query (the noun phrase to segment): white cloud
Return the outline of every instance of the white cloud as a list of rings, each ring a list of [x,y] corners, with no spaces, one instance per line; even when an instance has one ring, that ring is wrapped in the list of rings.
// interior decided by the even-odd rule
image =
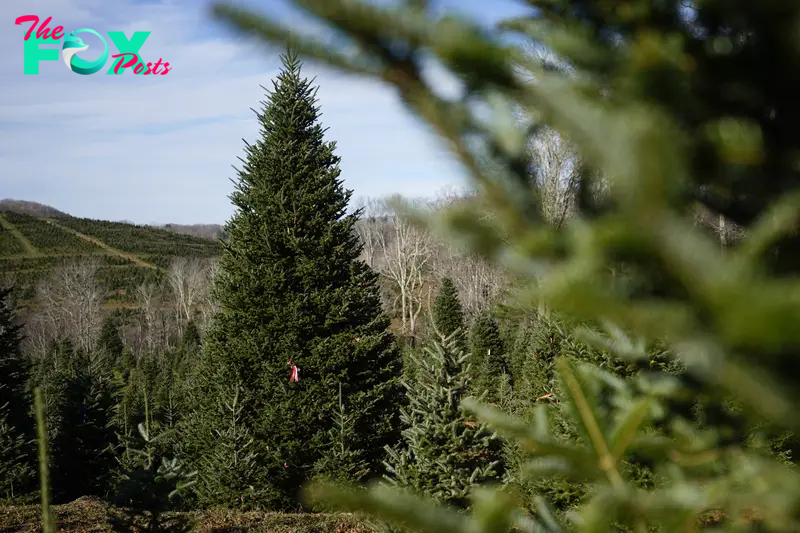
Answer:
[[[41,201],[80,216],[138,221],[221,222],[230,215],[231,167],[243,153],[242,138],[253,141],[259,129],[250,108],[258,108],[265,95],[260,85],[268,86],[279,65],[277,55],[242,39],[223,39],[206,18],[207,7],[170,1],[159,4],[122,0],[113,3],[97,0],[27,0],[23,11],[4,2],[0,7],[0,20],[10,21],[23,14],[53,16],[53,24],[71,29],[84,27],[105,30],[152,31],[141,52],[146,61],[169,60],[174,70],[165,76],[75,76],[59,62],[42,62],[39,76],[22,75],[22,37],[28,25],[0,34],[0,48],[8,52],[0,61],[0,196]],[[370,80],[307,67],[304,73],[317,77],[323,122],[329,129],[329,139],[336,139],[346,185],[358,196],[379,196],[395,192],[419,197],[458,182],[458,171],[438,141],[410,116],[390,89]],[[452,82],[433,70],[431,75],[445,88]]]

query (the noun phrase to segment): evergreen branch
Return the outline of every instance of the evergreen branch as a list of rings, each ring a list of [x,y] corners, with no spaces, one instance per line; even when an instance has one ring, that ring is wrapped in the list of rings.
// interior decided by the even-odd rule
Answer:
[[[41,389],[37,387],[34,391],[34,397],[38,439],[38,455],[40,479],[41,507],[42,527],[44,533],[56,533],[56,524],[50,506],[50,492],[49,457],[47,443],[47,435],[44,402]]]
[[[576,406],[579,415],[591,439],[597,453],[600,467],[606,474],[613,487],[617,490],[624,490],[625,484],[616,466],[616,461],[600,428],[594,413],[586,397],[580,384],[576,378],[571,365],[567,359],[559,359],[556,363],[560,376],[564,381]]]

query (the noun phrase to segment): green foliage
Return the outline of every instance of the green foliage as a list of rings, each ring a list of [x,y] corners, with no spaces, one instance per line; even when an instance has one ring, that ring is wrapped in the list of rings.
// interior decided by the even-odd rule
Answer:
[[[220,385],[215,391],[228,393],[216,397],[212,412],[196,411],[188,414],[180,445],[183,453],[200,474],[197,484],[191,489],[197,505],[203,508],[221,507],[246,509],[256,507],[264,497],[262,486],[266,480],[260,477],[259,459],[251,429],[247,426],[247,411],[253,408],[247,393],[239,383],[229,381],[221,373],[214,376]],[[208,394],[208,389],[193,389],[194,394],[201,395]],[[202,398],[196,398],[197,403],[202,403]]]
[[[17,229],[35,248],[44,253],[71,253],[75,254],[100,252],[100,248],[89,242],[42,219],[28,215],[12,212],[4,212],[3,217]]]
[[[0,501],[9,502],[23,494],[28,488],[34,473],[31,465],[29,443],[18,429],[10,425],[7,420],[7,407],[0,407]]]
[[[29,387],[30,363],[21,351],[22,327],[18,320],[16,310],[12,305],[11,299],[12,289],[0,287],[0,410],[5,410],[6,422],[28,437],[32,437],[32,433],[26,429],[33,426],[30,414],[31,402]]]
[[[112,471],[116,463],[112,448],[114,441],[114,429],[111,423],[114,409],[114,392],[109,360],[101,353],[84,354],[73,352],[74,364],[58,371],[58,375],[52,377],[60,386],[60,396],[56,405],[57,429],[52,435],[52,476],[54,500],[62,502],[72,500],[81,496],[105,496],[110,488]]]
[[[478,220],[469,209],[456,206],[436,222],[486,258],[509,269],[520,280],[516,301],[531,313],[543,307],[601,327],[607,334],[581,327],[580,334],[600,353],[612,353],[635,368],[653,368],[621,380],[611,369],[561,358],[553,366],[560,399],[578,438],[564,442],[552,434],[546,406],[541,406],[529,422],[474,404],[475,413],[528,451],[524,474],[540,480],[555,475],[588,485],[587,495],[565,518],[555,518],[544,500],[535,501],[535,514],[529,513],[504,492],[477,493],[470,517],[382,488],[366,494],[352,491],[327,492],[343,507],[362,509],[421,531],[502,532],[514,527],[524,531],[695,530],[705,512],[715,508],[728,517],[716,530],[794,531],[800,528],[796,502],[800,492],[800,474],[743,438],[761,422],[789,432],[800,428],[797,349],[800,345],[797,222],[800,211],[796,155],[800,149],[796,25],[800,12],[798,2],[610,2],[587,0],[531,2],[530,15],[501,25],[539,44],[544,61],[533,58],[499,30],[489,30],[465,18],[428,13],[428,1],[385,5],[346,0],[295,1],[355,46],[336,46],[303,37],[302,33],[228,4],[215,6],[216,14],[238,29],[273,43],[293,42],[301,53],[344,70],[381,79],[395,86],[407,107],[447,140],[495,216]],[[529,139],[546,127],[556,131],[578,150],[578,218],[553,228],[542,219],[541,194],[530,173]],[[745,237],[725,251],[686,215],[699,204],[745,228]],[[433,56],[462,83],[462,95],[444,99],[427,82],[422,58]],[[701,427],[683,411],[700,396],[704,406],[724,406],[742,422],[738,427],[710,418]],[[646,457],[661,480],[639,488],[637,474],[626,468],[630,457]],[[662,342],[684,370],[679,374],[663,371],[646,346]]]
[[[467,508],[471,492],[483,483],[500,480],[503,470],[500,459],[500,440],[483,424],[474,422],[462,411],[462,402],[469,393],[471,382],[469,356],[460,349],[457,331],[424,348],[422,353],[414,355],[414,363],[421,371],[415,381],[405,383],[409,404],[401,410],[401,420],[404,426],[402,444],[394,448],[387,446],[388,459],[385,464],[388,471],[387,479],[392,485],[430,496],[438,502]]]
[[[1,224],[0,225],[0,255],[5,256],[12,256],[25,253],[25,248],[16,236],[11,231]]]
[[[39,479],[41,506],[41,520],[43,533],[56,533],[56,528],[55,519],[51,510],[49,465],[50,459],[48,449],[48,437],[46,415],[46,407],[43,395],[41,389],[37,388],[34,391],[34,407],[36,420],[38,451]]]
[[[330,480],[348,483],[358,483],[367,477],[370,472],[370,466],[363,458],[363,451],[352,448],[352,442],[356,442],[355,427],[354,423],[356,419],[354,415],[347,411],[342,396],[341,384],[340,383],[338,407],[332,416],[333,426],[328,433],[331,444],[330,449],[323,457],[318,460],[314,467],[316,476]]]
[[[163,257],[212,257],[218,255],[220,251],[219,243],[198,237],[171,232],[164,229],[118,222],[105,221],[71,217],[60,217],[56,219],[59,224],[99,240],[111,247],[124,252],[139,254],[150,254]]]
[[[473,391],[477,397],[485,393],[485,401],[492,403],[498,403],[503,393],[504,388],[513,385],[513,380],[506,382],[502,376],[511,376],[510,366],[497,322],[488,310],[478,316],[470,331],[470,348],[471,360],[474,376]]]
[[[441,284],[432,305],[431,314],[434,326],[442,336],[448,337],[459,330],[459,340],[463,337],[465,328],[464,313],[459,298],[457,289],[452,279],[448,277],[442,279]]]
[[[117,490],[116,503],[121,510],[113,512],[110,520],[116,532],[182,533],[191,531],[193,526],[185,515],[168,514],[181,494],[195,483],[196,473],[187,471],[178,459],[165,457],[162,441],[168,436],[166,432],[157,433],[143,423],[138,425],[138,438],[126,448],[131,459],[129,469],[125,473]]]
[[[109,315],[104,319],[98,339],[96,349],[107,357],[110,361],[115,362],[121,358],[124,348],[123,342],[119,332],[118,319],[113,315]]]
[[[358,258],[362,248],[354,228],[359,213],[345,214],[351,191],[344,190],[333,143],[325,141],[313,85],[301,76],[299,61],[291,54],[283,56],[283,66],[258,116],[262,135],[255,144],[246,146],[246,156],[231,198],[237,211],[224,228],[230,239],[225,243],[215,290],[221,309],[204,340],[202,365],[210,377],[219,372],[240,383],[252,403],[242,421],[254,438],[259,471],[256,477],[264,482],[261,505],[277,508],[296,507],[298,488],[313,475],[313,466],[334,446],[329,437],[330,415],[336,408],[339,382],[355,419],[352,449],[362,451],[364,460],[379,466],[383,446],[395,439],[401,365],[387,317],[382,313],[376,274]],[[205,377],[206,392],[191,409],[199,413],[195,420],[208,428],[187,428],[187,436],[211,434],[220,422],[213,417],[221,385]],[[289,383],[289,360],[300,368],[300,383]],[[200,465],[200,476],[207,476]]]
[[[188,350],[195,350],[200,347],[202,339],[199,331],[194,321],[189,321],[185,326],[181,342],[181,348]]]

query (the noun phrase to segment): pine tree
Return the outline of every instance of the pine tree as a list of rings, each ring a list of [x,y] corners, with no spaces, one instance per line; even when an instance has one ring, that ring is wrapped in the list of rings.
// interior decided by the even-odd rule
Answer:
[[[430,496],[439,502],[463,508],[469,507],[469,495],[479,485],[499,480],[503,473],[500,451],[500,441],[484,424],[476,423],[462,410],[461,403],[468,393],[471,383],[468,355],[460,350],[456,332],[438,342],[434,341],[415,356],[415,363],[422,371],[417,381],[405,383],[409,404],[402,409],[401,420],[405,426],[402,443],[394,448],[387,446],[387,479],[390,484]]]
[[[510,377],[511,373],[504,346],[497,322],[489,311],[484,311],[477,318],[470,331],[470,352],[472,359],[473,371],[476,377],[474,381],[473,392],[478,396],[486,392],[485,401],[495,403],[499,402],[503,389],[514,383],[507,380],[504,376]]]
[[[356,415],[353,447],[364,452],[364,460],[378,465],[383,446],[395,439],[401,360],[381,307],[376,275],[359,257],[362,246],[353,228],[361,213],[345,214],[352,192],[343,188],[334,143],[325,141],[313,84],[301,76],[301,65],[293,52],[282,56],[283,66],[258,116],[262,138],[245,148],[247,155],[231,198],[237,210],[225,229],[227,235],[215,289],[221,308],[204,340],[203,365],[220,366],[238,381],[254,403],[244,423],[252,431],[262,479],[269,481],[264,493],[274,494],[263,504],[281,507],[296,505],[298,488],[312,475],[313,465],[329,450],[330,416],[337,406],[337,384],[341,382],[352,413]],[[213,396],[194,407],[197,423],[215,424]],[[289,383],[289,360],[300,368],[300,382]]]
[[[432,305],[431,315],[434,324],[439,334],[448,337],[457,331],[461,331],[457,337],[460,344],[465,333],[465,326],[464,313],[459,298],[457,289],[451,277],[446,277],[441,280],[439,289]]]
[[[104,320],[102,324],[100,334],[96,346],[96,350],[102,352],[112,361],[116,361],[121,358],[125,347],[120,335],[116,317],[112,315],[108,315]]]

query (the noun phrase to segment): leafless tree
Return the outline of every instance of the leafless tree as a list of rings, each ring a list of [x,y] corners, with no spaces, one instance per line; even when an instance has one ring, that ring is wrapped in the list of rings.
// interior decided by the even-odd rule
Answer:
[[[203,295],[209,288],[208,262],[195,258],[175,257],[167,274],[167,281],[174,297],[176,324],[177,322],[179,334],[182,333],[184,324],[193,318],[196,307]]]
[[[152,283],[144,283],[137,286],[135,293],[135,299],[137,307],[139,311],[138,330],[138,344],[141,350],[148,354],[156,353],[160,343],[161,335],[159,335],[158,328],[161,321],[160,316],[162,313],[161,307],[160,288],[156,285]]]
[[[49,277],[39,284],[37,291],[45,321],[52,327],[55,335],[72,338],[78,348],[88,351],[92,348],[101,323],[101,308],[104,296],[96,279],[96,274],[100,264],[96,257],[79,261],[69,261],[55,268]]]
[[[385,202],[384,205],[388,214],[389,231],[376,233],[377,247],[383,259],[378,271],[392,283],[397,292],[397,298],[401,319],[401,329],[404,334],[413,337],[416,331],[417,320],[423,306],[426,275],[432,256],[433,249],[431,236],[428,231],[415,225],[400,211],[392,207],[392,202]]]
[[[199,302],[200,320],[197,326],[201,333],[205,332],[211,324],[213,318],[217,313],[219,309],[219,304],[214,294],[213,287],[219,272],[219,259],[214,259],[207,262],[206,275],[206,288],[202,294]]]
[[[463,248],[450,241],[439,239],[436,243],[432,266],[435,282],[445,277],[450,277],[457,286],[461,302],[468,319],[472,319],[494,300],[504,285],[504,276],[500,270]],[[479,218],[491,216],[488,212],[484,213],[476,193],[464,191],[446,191],[434,200],[433,205],[436,210],[450,209],[466,202]]]
[[[542,215],[546,222],[555,227],[559,227],[563,225],[569,216],[575,212],[576,204],[576,198],[580,181],[580,166],[577,152],[571,144],[555,131],[551,130],[546,130],[530,140],[533,166],[533,178],[538,188]]]
[[[380,262],[384,259],[381,253],[380,241],[386,239],[391,229],[385,203],[377,199],[371,198],[367,199],[359,199],[355,206],[363,210],[361,218],[356,224],[355,229],[363,246],[361,258],[373,269],[380,270]]]

